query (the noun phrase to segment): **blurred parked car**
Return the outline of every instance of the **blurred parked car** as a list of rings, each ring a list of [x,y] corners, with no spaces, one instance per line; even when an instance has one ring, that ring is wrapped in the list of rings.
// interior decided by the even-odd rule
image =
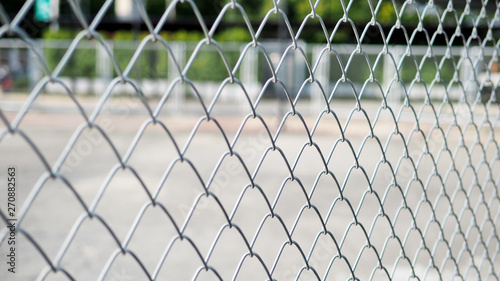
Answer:
[[[0,84],[3,91],[9,91],[12,87],[13,83],[13,79],[12,75],[8,66],[4,65],[3,65],[1,66],[0,67]]]
[[[482,83],[481,94],[481,102],[486,103],[490,100],[492,96],[492,92],[494,92],[494,103],[500,103],[500,88],[498,84],[500,77],[499,66],[497,62],[496,62],[491,65],[489,73],[484,71],[479,77],[479,82]]]

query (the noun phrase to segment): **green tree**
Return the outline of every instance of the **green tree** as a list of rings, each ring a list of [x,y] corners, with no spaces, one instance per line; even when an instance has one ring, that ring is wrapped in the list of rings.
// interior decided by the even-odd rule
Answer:
[[[337,0],[333,1],[320,1],[317,5],[316,12],[324,21],[331,22],[336,22],[344,16],[344,11],[341,0]],[[371,15],[368,0],[353,0],[347,16],[357,23],[367,22],[371,20]],[[311,13],[312,9],[308,0],[289,0],[289,7],[294,10],[295,20],[302,20],[306,15]],[[350,1],[344,1],[346,8]],[[317,4],[314,0],[312,4]]]

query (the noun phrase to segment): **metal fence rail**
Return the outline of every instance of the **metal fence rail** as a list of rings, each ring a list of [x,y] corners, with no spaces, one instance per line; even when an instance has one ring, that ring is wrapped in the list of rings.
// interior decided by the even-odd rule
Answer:
[[[14,18],[9,18],[0,2],[0,62],[9,64],[2,54],[16,50],[27,75],[26,93],[3,92],[0,96],[0,254],[1,280],[500,280],[500,228],[499,87],[498,38],[500,10],[498,1],[450,1],[438,7],[434,2],[366,0],[373,18],[361,31],[353,17],[358,0],[335,1],[344,11],[334,28],[327,27],[318,6],[324,1],[302,1],[311,8],[299,26],[293,26],[286,10],[287,1],[273,1],[258,27],[253,28],[241,1],[226,1],[213,25],[208,27],[195,1],[170,1],[162,19],[154,26],[140,0],[135,2],[149,33],[141,41],[128,43],[104,39],[98,31],[99,23],[115,1],[105,1],[95,19],[86,19],[78,1],[67,0],[82,30],[67,43],[33,40],[20,24],[36,1],[28,0]],[[195,44],[167,40],[159,34],[179,4],[191,8],[205,36]],[[251,40],[242,44],[217,42],[215,35],[229,13],[235,13],[246,23]],[[310,44],[303,42],[303,27],[312,20],[325,34],[324,44]],[[387,35],[376,17],[387,4],[395,10],[396,21]],[[282,36],[276,44],[261,36],[271,20],[278,20]],[[355,42],[332,44],[340,25],[352,26]],[[435,31],[426,30],[426,15],[436,15]],[[412,26],[401,20],[412,10],[418,21]],[[88,68],[77,68],[73,62],[77,56],[88,61]],[[405,38],[407,45],[392,43],[397,34]],[[454,34],[442,29],[452,18]],[[424,36],[428,44],[417,45],[413,39]],[[433,44],[438,37],[446,39],[446,47]],[[16,274],[9,271],[12,252]],[[76,89],[94,86],[92,93]],[[465,26],[473,27],[470,34],[462,33]],[[368,44],[377,37],[383,44]],[[15,177],[15,188],[8,184]]]

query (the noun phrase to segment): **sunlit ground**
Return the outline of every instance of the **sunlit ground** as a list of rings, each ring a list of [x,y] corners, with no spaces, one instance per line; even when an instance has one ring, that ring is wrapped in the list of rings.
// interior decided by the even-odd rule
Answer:
[[[270,274],[275,280],[316,280],[316,275],[325,280],[347,280],[353,273],[360,280],[407,280],[414,274],[422,280],[452,280],[455,273],[467,280],[488,280],[488,273],[500,271],[498,231],[499,205],[497,187],[500,171],[498,155],[498,105],[491,105],[486,119],[484,106],[478,104],[473,118],[478,127],[466,126],[470,119],[467,106],[454,104],[455,118],[450,106],[432,108],[417,102],[408,107],[392,101],[389,109],[383,109],[379,100],[362,100],[360,112],[352,100],[338,99],[329,104],[332,112],[319,113],[327,106],[306,101],[298,102],[294,116],[289,103],[263,100],[255,111],[259,118],[254,118],[249,107],[236,103],[221,103],[211,112],[209,121],[196,99],[174,109],[168,103],[154,123],[138,98],[113,98],[103,104],[99,114],[93,114],[99,100],[91,97],[77,97],[87,117],[93,116],[91,127],[69,98],[62,96],[41,96],[20,119],[20,113],[28,96],[3,94],[0,107],[5,118],[26,136],[6,133],[6,123],[0,122],[1,179],[4,183],[6,167],[15,166],[18,172],[17,201],[18,225],[39,245],[39,250],[21,233],[17,232],[18,280],[32,280],[47,274],[46,280],[68,280],[62,272],[52,273],[41,251],[51,263],[64,270],[77,280],[148,280],[147,275],[158,280],[217,280],[217,274],[224,280],[266,280]],[[147,100],[154,113],[159,100]],[[0,276],[7,276],[3,263]],[[1,185],[0,194],[6,194],[5,185]],[[49,169],[58,176],[51,179]],[[6,248],[5,239],[0,246]]]

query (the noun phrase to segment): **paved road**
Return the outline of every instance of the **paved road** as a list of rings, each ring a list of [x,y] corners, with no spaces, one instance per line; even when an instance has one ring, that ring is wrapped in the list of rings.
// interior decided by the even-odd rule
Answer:
[[[200,116],[193,114],[160,116],[173,137],[157,124],[147,125],[136,146],[132,145],[147,118],[139,109],[132,112],[107,112],[96,120],[115,147],[116,152],[96,129],[83,129],[59,170],[68,181],[47,178],[44,164],[21,135],[7,136],[0,141],[2,181],[7,166],[15,165],[18,172],[18,214],[24,214],[19,225],[30,234],[51,260],[61,258],[59,264],[78,280],[95,280],[105,271],[105,280],[147,280],[132,254],[119,255],[116,240],[134,253],[149,273],[154,272],[165,255],[157,280],[191,280],[198,269],[203,266],[200,255],[216,270],[224,280],[231,280],[241,262],[237,280],[266,280],[266,274],[261,265],[261,260],[277,280],[294,280],[305,265],[300,249],[322,279],[330,267],[326,280],[348,280],[350,265],[361,280],[388,280],[383,270],[378,270],[377,254],[381,257],[382,265],[395,280],[408,280],[412,263],[418,276],[428,275],[427,280],[437,280],[437,271],[429,268],[429,257],[433,256],[445,279],[450,281],[455,266],[447,256],[452,254],[463,273],[471,259],[484,260],[481,249],[472,254],[461,252],[465,242],[457,230],[467,234],[470,249],[477,248],[482,234],[486,238],[499,227],[484,220],[488,214],[479,204],[483,194],[477,187],[471,187],[472,171],[461,177],[447,174],[453,162],[460,172],[466,161],[465,153],[458,153],[455,159],[442,154],[438,162],[438,174],[434,175],[432,157],[422,153],[425,141],[414,133],[408,147],[408,153],[418,166],[419,181],[413,181],[413,165],[410,159],[401,159],[405,152],[402,137],[393,134],[393,122],[382,115],[374,130],[386,152],[385,157],[395,170],[398,166],[397,186],[391,185],[393,179],[389,164],[382,162],[383,155],[376,139],[368,138],[369,128],[361,113],[356,113],[345,133],[348,142],[342,142],[337,122],[331,116],[323,117],[313,136],[314,146],[310,146],[301,120],[296,116],[290,117],[276,140],[277,150],[269,150],[272,143],[258,120],[250,119],[236,142],[234,137],[244,117],[223,114],[217,117],[227,139],[244,162],[250,177],[238,158],[230,155],[226,141],[214,122],[202,122],[188,146],[192,131]],[[57,163],[84,119],[70,110],[44,111],[44,106],[31,112],[22,120],[20,128],[39,150],[50,167]],[[34,280],[47,265],[38,251],[18,232],[18,272],[15,280]],[[459,180],[463,182],[483,234],[468,226],[473,222],[473,213],[467,209],[465,193],[456,191]],[[498,219],[499,200],[494,198],[495,185],[487,184],[482,192],[490,201],[494,219]],[[399,124],[399,129],[407,142],[415,125],[409,117]],[[437,133],[427,144],[434,158],[441,150],[443,140]],[[263,115],[273,136],[280,121],[275,115]],[[97,219],[86,216],[85,208],[91,209],[104,220],[113,234]],[[214,272],[201,270],[197,280],[215,280]],[[460,140],[453,133],[446,139],[452,153]],[[261,259],[249,256],[242,260],[248,250],[241,233]],[[300,280],[315,280],[313,271],[304,269]],[[481,162],[482,151],[471,149],[474,163]],[[304,119],[311,131],[318,116],[311,116]],[[467,133],[465,143],[471,147],[477,134]],[[427,134],[434,123],[422,121],[421,128]],[[120,169],[117,155],[126,159],[127,169]],[[149,196],[153,196],[165,209],[149,204]],[[45,280],[67,280],[60,272]],[[496,258],[496,244],[491,242],[490,257]],[[370,104],[368,114],[374,118],[377,106]],[[173,141],[188,161],[174,161],[180,157]],[[283,154],[297,180],[292,181]],[[338,116],[343,126],[349,110]],[[494,146],[486,146],[486,156],[496,151]],[[335,239],[320,234],[325,227]],[[14,120],[16,112],[6,112],[7,119]],[[239,229],[228,227],[226,215]],[[401,259],[401,243],[409,260]],[[2,263],[0,277],[9,278]],[[179,230],[189,239],[175,239]],[[325,176],[323,159],[332,174]],[[480,178],[486,178],[488,173],[479,167]],[[204,185],[214,196],[204,197]],[[279,217],[270,217],[269,204]],[[287,231],[296,245],[287,244]],[[372,247],[368,247],[364,231],[369,235]],[[260,189],[248,187],[252,179]],[[482,273],[488,266],[477,263]],[[498,162],[492,175],[498,177]],[[6,190],[3,185],[0,189],[2,199]],[[381,216],[380,200],[386,217]],[[358,155],[358,168],[352,150]],[[451,242],[449,254],[445,241]],[[307,197],[316,210],[309,208]],[[425,243],[431,254],[422,249]],[[453,198],[451,205],[445,194]],[[461,226],[453,214],[459,215]],[[439,236],[441,226],[445,237]],[[197,245],[198,254],[190,243]],[[118,253],[114,262],[109,258]],[[342,248],[339,254],[335,242]],[[391,236],[391,227],[397,236]],[[487,156],[490,163],[496,160]],[[5,251],[5,241],[0,246]]]

